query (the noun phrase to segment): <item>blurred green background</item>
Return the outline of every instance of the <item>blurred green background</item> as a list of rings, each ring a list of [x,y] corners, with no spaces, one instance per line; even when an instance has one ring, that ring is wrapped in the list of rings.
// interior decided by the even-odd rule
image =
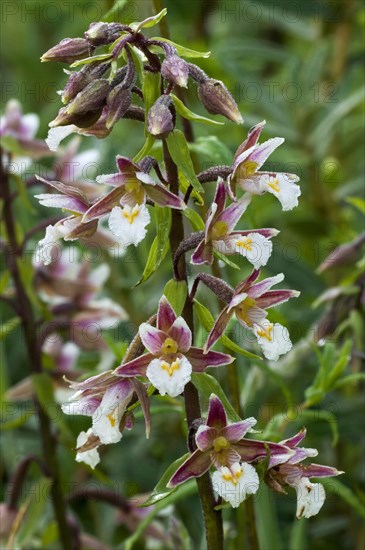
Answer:
[[[320,275],[314,270],[335,247],[352,240],[364,229],[363,183],[364,159],[361,143],[364,127],[363,25],[365,21],[364,5],[356,0],[222,2],[211,0],[164,0],[172,40],[194,49],[212,52],[210,58],[196,61],[210,76],[223,80],[237,101],[245,120],[244,128],[229,123],[212,131],[210,126],[196,125],[193,149],[203,168],[216,163],[228,164],[250,126],[266,118],[264,137],[285,136],[286,144],[276,151],[268,169],[298,173],[303,194],[298,208],[283,215],[279,203],[270,196],[255,198],[249,211],[248,227],[278,227],[281,233],[275,238],[274,253],[264,273],[284,272],[287,286],[301,291],[301,297],[282,307],[273,317],[287,324],[297,344],[297,353],[278,362],[274,370],[292,394],[285,399],[276,381],[241,357],[237,360],[242,386],[241,399],[246,416],[257,416],[260,430],[276,414],[288,411],[288,401],[300,405],[321,364],[311,340],[324,307],[313,308],[313,303],[328,287],[353,285],[353,264]],[[321,513],[309,521],[295,521],[295,499],[273,496],[282,548],[296,550],[314,548],[318,550],[363,548],[365,543],[364,524],[358,509],[364,501],[364,450],[362,394],[359,386],[350,384],[328,393],[314,408],[321,413],[330,410],[329,422],[321,414],[299,415],[288,423],[286,437],[304,424],[309,428],[307,446],[319,448],[319,461],[347,471],[339,480],[352,491],[350,496],[330,492]],[[39,56],[64,37],[81,36],[91,22],[100,20],[113,4],[110,0],[41,1],[2,1],[2,100],[20,99],[25,113],[36,112],[42,120],[38,137],[46,137],[48,122],[54,118],[61,104],[57,93],[67,81],[60,64],[40,63]],[[156,414],[151,439],[146,443],[141,420],[122,442],[107,449],[93,482],[120,489],[129,495],[150,491],[170,462],[185,452],[184,422],[180,412]],[[139,280],[154,235],[152,230],[138,250],[128,253],[129,261],[112,262],[112,275],[107,287],[109,294],[126,308],[133,322],[137,324],[153,313],[164,286],[171,275],[168,257],[157,275],[131,293],[130,288]],[[82,148],[101,148],[100,174],[113,172],[115,154],[134,155],[144,143],[143,131],[135,122],[121,121],[105,141],[83,137]],[[31,419],[18,428],[2,432],[2,475],[5,483],[18,458],[38,448],[35,420]],[[114,527],[114,516],[106,505],[82,502],[76,510],[85,530],[115,548],[120,541],[120,531]],[[7,374],[3,379],[9,387],[27,374],[26,356],[17,344],[21,335],[14,332],[5,343]],[[190,534],[193,549],[200,546],[201,528],[197,498],[177,502],[177,514]],[[127,23],[150,16],[154,9],[151,1],[120,2],[114,17]],[[66,444],[60,448],[64,481],[79,483],[88,482],[88,471],[75,464],[73,450]],[[347,366],[349,374],[359,370],[363,356],[359,335],[362,311],[341,336],[331,338],[338,350],[346,338],[354,339],[361,359]],[[266,508],[257,506],[257,518],[263,550],[276,548],[270,533],[273,527]],[[45,213],[37,205],[35,214],[18,205],[19,222],[28,230]],[[64,420],[75,435],[89,424],[83,419],[68,417]],[[187,101],[191,110],[204,114],[193,85]],[[243,276],[224,266],[223,275],[233,285]],[[201,292],[199,299],[216,312],[218,308],[208,293]],[[81,367],[90,370],[95,363],[94,357],[81,357]],[[43,529],[51,528],[50,512],[38,520]],[[120,340],[131,336],[128,324],[119,330]],[[234,533],[228,531],[226,548],[234,548]],[[38,533],[37,547],[52,548]],[[333,447],[333,429],[338,430],[339,440]],[[224,373],[218,372],[218,377],[225,388]],[[149,30],[150,36],[159,36],[157,28]],[[28,173],[38,172],[39,166],[33,165]],[[234,515],[225,511],[227,521]]]

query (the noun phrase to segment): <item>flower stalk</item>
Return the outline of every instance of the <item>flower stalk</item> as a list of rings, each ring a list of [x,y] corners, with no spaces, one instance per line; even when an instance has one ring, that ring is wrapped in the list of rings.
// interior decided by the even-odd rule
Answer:
[[[222,514],[220,510],[215,510],[216,503],[210,476],[208,472],[201,477],[196,479],[203,512],[208,550],[223,550],[223,533]],[[184,395],[184,399],[188,428],[192,425],[194,421],[201,417],[201,412],[198,393],[194,385],[190,382],[185,386]],[[170,240],[171,252],[173,263],[180,243],[184,241],[184,231],[183,220],[181,211],[172,210],[172,224],[169,238]],[[170,185],[170,190],[178,195],[178,174],[177,167],[174,163],[168,150],[167,143],[163,141],[163,148],[167,179]],[[188,283],[185,257],[182,253],[178,260],[175,272],[175,276],[176,280],[182,280]],[[183,311],[183,316],[194,335],[193,306],[191,301],[187,297]]]

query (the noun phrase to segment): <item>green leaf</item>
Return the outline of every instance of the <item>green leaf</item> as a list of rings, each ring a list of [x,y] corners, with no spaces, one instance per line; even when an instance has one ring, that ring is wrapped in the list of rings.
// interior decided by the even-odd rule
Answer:
[[[195,143],[190,144],[190,150],[200,155],[203,155],[209,160],[216,165],[231,165],[233,158],[233,154],[231,150],[220,139],[215,136],[205,136],[203,137],[198,137]]]
[[[332,439],[332,444],[334,447],[337,443],[339,438],[338,425],[337,420],[334,414],[326,410],[321,410],[313,409],[311,410],[301,410],[301,417],[305,419],[306,417],[309,421],[318,422],[319,419],[328,422],[331,429],[333,438]]]
[[[349,384],[354,384],[359,382],[365,380],[365,373],[353,373],[342,378],[335,383],[334,388],[337,389],[345,386]]]
[[[169,236],[171,225],[171,210],[166,207],[162,207],[156,204],[155,205],[154,210],[157,234],[156,236],[157,240],[156,251],[155,265],[155,269],[157,269],[164,257],[166,245],[169,241]]]
[[[322,483],[327,491],[334,493],[338,495],[358,513],[360,517],[365,518],[365,508],[362,502],[352,490],[343,483],[337,479],[333,478],[321,478],[320,482]]]
[[[232,267],[239,270],[240,268],[236,263],[232,261],[224,254],[215,249],[214,250],[214,255],[219,259],[231,267]]]
[[[162,500],[168,496],[178,487],[170,488],[165,487],[173,475],[176,471],[190,455],[189,452],[184,455],[173,462],[166,470],[157,484],[148,498],[140,507],[147,507],[152,505]]]
[[[150,28],[157,25],[160,21],[167,13],[167,9],[165,7],[164,9],[154,16],[149,17],[144,20],[141,22],[137,23],[133,23],[130,25],[134,30],[137,34],[142,28]]]
[[[185,194],[190,186],[188,179],[184,175],[181,170],[178,171],[179,179],[179,188],[182,193]],[[201,194],[199,193],[194,189],[193,189],[190,196],[195,204],[200,206],[204,205],[204,200]]]
[[[85,65],[98,61],[104,61],[108,60],[112,58],[112,53],[103,53],[105,54],[101,54],[94,56],[93,56],[78,60],[71,64],[70,67],[73,68],[77,67],[81,65]]]
[[[36,213],[36,211],[29,199],[28,191],[25,184],[24,180],[19,176],[17,175],[13,175],[12,178],[15,182],[19,195],[18,195],[23,206],[26,210],[32,214]]]
[[[148,154],[152,148],[155,141],[155,139],[151,134],[147,135],[146,140],[143,146],[133,159],[133,162],[137,163],[141,161],[144,157],[148,155]]]
[[[6,136],[2,136],[0,139],[0,146],[7,151],[8,151],[15,155],[26,156],[28,156],[28,152],[20,146],[20,145],[15,137],[8,135]]]
[[[145,110],[145,132],[146,136],[148,135],[147,130],[147,118],[149,110],[156,101],[161,95],[160,88],[160,74],[158,73],[145,72],[142,88],[144,100]]]
[[[234,409],[221,386],[217,380],[212,376],[206,373],[193,373],[191,379],[192,382],[199,392],[205,399],[207,403],[212,393],[216,394],[222,402],[226,410],[228,418],[232,422],[237,422],[241,420],[241,419]]]
[[[285,547],[281,538],[281,534],[278,522],[276,509],[269,488],[265,483],[261,483],[258,492],[254,501],[255,516],[259,545],[260,549],[280,550],[284,550]]]
[[[207,58],[209,57],[211,53],[210,51],[206,52],[199,52],[185,47],[165,38],[159,37],[155,37],[151,39],[154,40],[165,42],[175,47],[179,55],[179,56],[187,58]]]
[[[49,501],[47,497],[50,493],[50,489],[52,484],[52,480],[45,477],[43,477],[30,487],[25,503],[23,505],[26,510],[25,515],[21,522],[20,530],[16,538],[16,548],[28,548],[32,547],[31,541],[32,541],[34,535],[39,528],[41,522],[44,515],[45,509]]]
[[[363,101],[364,97],[365,88],[363,87],[347,97],[336,105],[321,121],[317,126],[309,137],[309,142],[314,145],[319,145],[322,149],[322,144],[327,142],[329,135],[330,137],[334,126],[341,120],[359,104]]]
[[[192,226],[196,231],[200,231],[204,230],[205,226],[205,224],[203,220],[199,214],[194,210],[191,208],[185,208],[187,209],[183,210],[183,215],[191,222]]]
[[[9,284],[11,276],[9,270],[5,270],[1,273],[0,278],[0,293],[2,296],[5,292]]]
[[[204,190],[196,176],[192,160],[191,159],[189,149],[183,132],[175,129],[174,131],[170,133],[166,139],[168,149],[173,160],[195,190],[204,194]]]
[[[150,249],[149,255],[141,279],[133,286],[135,287],[139,285],[149,279],[156,270],[158,266],[156,264],[158,245],[158,241],[156,236]],[[162,261],[166,255],[169,249],[169,242],[167,239],[163,252],[162,257],[160,261]]]
[[[0,327],[0,341],[5,340],[9,334],[11,334],[17,327],[20,323],[21,321],[20,317],[14,317],[2,323]]]
[[[132,47],[134,46],[129,45],[129,51],[133,59],[137,72],[140,83],[143,85],[145,74],[147,74],[144,70],[143,55],[138,48]],[[128,59],[124,48],[123,53],[123,58],[125,55],[126,61],[128,63]]]
[[[114,4],[110,10],[106,13],[102,20],[108,22],[113,22],[120,21],[119,17],[117,17],[118,13],[122,11],[125,7],[129,0],[115,0]],[[124,18],[122,22],[125,22]]]
[[[178,316],[180,316],[183,310],[185,303],[188,289],[185,281],[177,281],[171,278],[166,284],[163,292],[166,297],[169,301]]]
[[[349,203],[360,211],[360,213],[365,214],[365,200],[359,197],[349,197],[345,199],[345,202]]]
[[[188,109],[182,101],[177,97],[173,94],[171,94],[171,98],[172,98],[175,105],[177,111],[183,118],[197,122],[205,123],[209,125],[220,126],[224,125],[224,122],[219,122],[197,114]]]

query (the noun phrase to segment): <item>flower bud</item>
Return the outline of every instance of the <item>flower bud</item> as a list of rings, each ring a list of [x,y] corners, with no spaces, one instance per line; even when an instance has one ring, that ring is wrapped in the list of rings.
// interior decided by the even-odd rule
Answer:
[[[71,115],[78,115],[103,108],[106,102],[107,96],[110,90],[110,85],[108,81],[104,79],[98,79],[89,84],[80,92],[76,96],[69,104],[66,108],[66,112]]]
[[[209,79],[204,82],[200,83],[198,90],[199,98],[206,110],[211,114],[219,114],[224,116],[230,120],[239,124],[243,123],[243,120],[237,105],[232,96],[224,84],[220,81],[212,79]]]
[[[94,46],[106,45],[112,42],[117,38],[119,33],[123,30],[123,26],[117,23],[95,22],[90,24],[88,31],[85,32],[84,35],[88,42]]]
[[[107,115],[106,126],[109,130],[118,120],[124,116],[130,105],[132,100],[132,94],[130,88],[125,89],[124,82],[113,89],[108,96],[107,101],[108,114]]]
[[[89,84],[96,79],[100,79],[103,75],[110,67],[111,63],[107,62],[105,63],[96,63],[90,64],[82,68],[80,71],[71,73],[67,83],[63,91],[62,96],[62,100],[64,104],[68,103],[82,90]]]
[[[87,128],[95,124],[99,119],[102,113],[102,108],[94,111],[90,111],[85,113],[79,114],[69,114],[67,111],[67,107],[64,107],[59,110],[59,112],[57,116],[49,125],[50,128],[61,126],[75,125],[81,128]]]
[[[187,85],[189,74],[189,67],[187,63],[177,55],[172,55],[166,57],[162,64],[161,69],[161,75],[168,81],[181,87],[187,87]]]
[[[176,114],[173,103],[170,97],[163,94],[155,103],[148,112],[147,129],[150,134],[157,138],[164,139],[174,129],[175,125]]]
[[[75,60],[81,59],[89,55],[89,44],[87,40],[82,38],[65,38],[58,44],[42,55],[41,60],[42,62],[53,61],[63,62],[68,64],[72,64]]]

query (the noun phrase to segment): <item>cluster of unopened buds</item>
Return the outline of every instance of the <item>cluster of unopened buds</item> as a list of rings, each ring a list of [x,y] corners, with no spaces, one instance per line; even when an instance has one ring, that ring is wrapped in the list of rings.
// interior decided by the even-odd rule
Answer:
[[[194,347],[192,331],[184,317],[178,314],[165,295],[160,299],[157,314],[141,325],[122,362],[117,368],[71,384],[74,394],[63,407],[65,413],[92,416],[92,427],[78,436],[76,460],[85,462],[94,468],[99,461],[98,446],[120,441],[123,429],[133,428],[133,411],[139,403],[145,416],[147,437],[150,430],[149,399],[155,392],[175,398],[182,393],[194,374],[233,363],[234,357],[211,349],[221,337],[233,316],[247,330],[253,333],[266,358],[275,361],[292,347],[287,328],[268,320],[268,309],[299,295],[297,291],[271,288],[283,280],[283,274],[260,279],[260,269],[268,263],[273,249],[271,239],[279,233],[275,228],[237,229],[255,195],[271,194],[278,198],[284,211],[297,207],[300,191],[296,175],[262,170],[264,163],[284,140],[277,137],[258,143],[266,121],[253,126],[233,157],[232,165],[210,168],[187,180],[187,187],[175,190],[157,160],[148,154],[154,141],[161,138],[173,158],[176,151],[169,140],[171,135],[176,135],[176,113],[189,118],[191,113],[172,92],[188,85],[189,78],[197,83],[199,100],[210,114],[219,114],[237,123],[242,123],[242,117],[234,100],[222,82],[209,78],[199,67],[184,60],[175,46],[163,39],[148,39],[141,31],[159,21],[160,15],[131,26],[116,23],[93,23],[83,38],[66,39],[43,55],[43,61],[61,61],[81,70],[66,73],[70,76],[61,96],[65,105],[52,123],[48,141],[50,148],[56,148],[62,139],[73,132],[100,137],[107,136],[118,119],[131,118],[145,122],[148,150],[134,160],[121,156],[116,157],[117,173],[97,176],[97,184],[87,191],[68,182],[40,180],[56,191],[36,196],[43,206],[60,208],[69,213],[67,217],[47,227],[45,237],[40,241],[37,256],[52,268],[54,245],[60,239],[67,241],[97,238],[98,233],[108,231],[109,239],[123,251],[130,245],[136,246],[145,238],[151,217],[150,208],[157,207],[186,211],[192,193],[201,191],[203,183],[216,182],[215,196],[206,215],[204,229],[192,233],[181,241],[174,256],[175,281],[182,280],[179,268],[181,257],[192,250],[190,262],[193,266],[210,265],[219,258],[235,255],[243,257],[254,268],[234,289],[220,278],[202,272],[196,276],[188,300],[193,304],[199,281],[212,291],[225,305],[211,329],[204,346]],[[313,464],[303,465],[302,461],[317,454],[316,450],[297,447],[305,435],[305,429],[290,439],[278,443],[245,438],[257,421],[252,418],[230,424],[223,404],[217,396],[211,394],[207,416],[189,437],[191,454],[172,476],[168,484],[170,489],[193,477],[198,477],[214,467],[212,482],[217,494],[236,507],[249,495],[257,492],[260,480],[256,467],[266,461],[266,468],[261,478],[276,491],[285,492],[285,486],[295,487],[298,497],[297,517],[309,517],[319,512],[325,497],[323,485],[311,482],[309,478],[338,475],[337,469]],[[138,87],[137,79],[141,72],[145,75],[153,74],[159,77],[158,97],[150,105],[141,81]],[[79,282],[90,286],[90,277]],[[88,290],[85,308],[90,311]],[[96,48],[102,48],[104,52],[95,55]],[[99,194],[94,190],[101,185]]]

